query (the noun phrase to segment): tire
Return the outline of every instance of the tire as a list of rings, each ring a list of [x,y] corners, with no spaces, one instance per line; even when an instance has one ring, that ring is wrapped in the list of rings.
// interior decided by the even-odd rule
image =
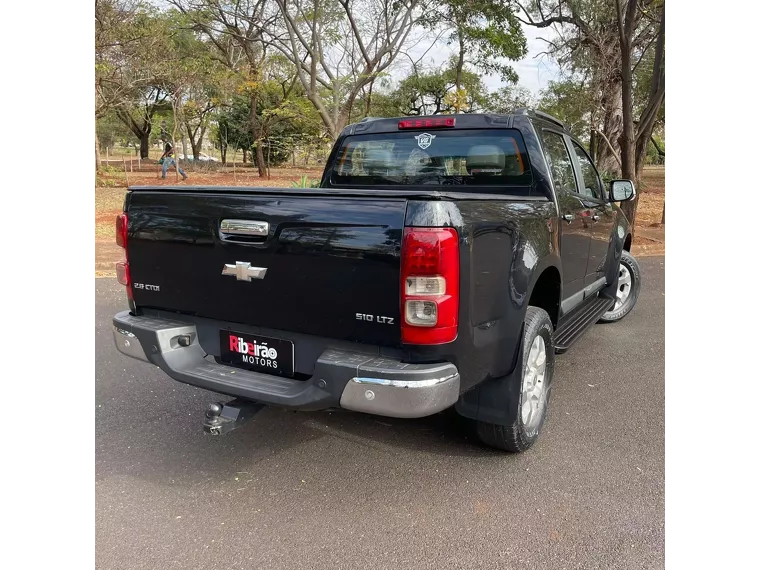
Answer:
[[[486,445],[511,452],[523,452],[535,443],[546,420],[549,399],[553,375],[555,354],[553,342],[553,324],[547,312],[531,305],[527,310],[523,328],[522,353],[519,361],[521,368],[520,383],[516,407],[508,413],[509,425],[500,425],[478,421],[476,428],[479,439]],[[542,350],[543,346],[543,367],[540,362]],[[525,382],[532,383],[532,388]],[[539,374],[543,368],[543,375]]]
[[[641,284],[641,274],[639,266],[636,260],[629,252],[624,250],[622,253],[619,270],[617,294],[615,305],[600,318],[600,322],[609,323],[618,321],[625,317],[634,307],[636,303],[640,292]]]

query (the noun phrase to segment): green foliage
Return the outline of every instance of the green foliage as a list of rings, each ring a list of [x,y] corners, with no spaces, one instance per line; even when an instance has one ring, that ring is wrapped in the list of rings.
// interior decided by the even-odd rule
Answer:
[[[619,178],[619,175],[613,172],[605,170],[599,170],[599,174],[602,179],[604,185],[607,189],[611,181]]]
[[[108,188],[126,186],[126,181],[124,173],[122,169],[111,166],[107,164],[101,166],[100,170],[96,175],[96,187],[101,187]]]
[[[290,79],[279,77],[258,82],[255,87],[255,94],[250,92],[250,84],[242,93],[232,96],[231,103],[218,114],[216,133],[216,137],[220,144],[235,149],[250,149],[255,163],[257,146],[261,145],[263,155],[269,166],[279,166],[289,159],[296,148],[306,148],[320,143],[322,139],[322,121],[312,104],[304,97],[302,88]],[[254,137],[251,125],[252,94],[256,97],[256,116],[259,138]]]
[[[653,142],[650,140],[647,150],[647,154],[644,162],[649,165],[664,165],[664,155],[661,156]],[[664,138],[654,134],[652,138],[656,140],[657,144],[662,152],[665,153],[665,143]]]
[[[570,78],[557,81],[550,81],[546,89],[541,91],[538,104],[538,109],[550,114],[563,122],[570,132],[584,142],[588,142],[590,137],[591,120],[594,104],[592,97],[590,97],[588,85],[583,81]]]
[[[524,107],[531,108],[535,107],[535,103],[533,95],[527,87],[508,85],[500,88],[496,91],[489,94],[488,101],[487,110],[494,113],[507,114],[516,109]]]
[[[487,110],[491,102],[488,92],[479,74],[465,69],[461,75],[461,91],[456,91],[456,70],[453,61],[447,67],[429,72],[412,75],[401,81],[396,89],[389,94],[374,94],[369,115],[377,116],[429,115],[454,113],[458,105],[460,111],[468,113]]]
[[[112,148],[117,145],[125,147],[133,145],[137,140],[133,134],[113,112],[109,111],[96,120],[96,130],[101,150],[102,152],[107,148]]]
[[[499,75],[504,82],[516,83],[518,78],[513,68],[502,60],[516,61],[527,55],[527,43],[520,22],[516,17],[510,2],[491,0],[444,0],[437,9],[440,19],[430,21],[443,22],[452,30],[447,40],[451,44],[458,44],[460,53],[467,63],[471,64],[481,73]]]
[[[152,119],[152,128],[149,141],[152,145],[166,141],[171,139],[172,133],[175,131],[174,126],[174,117],[171,110],[162,109],[156,112]]]
[[[320,179],[310,179],[308,176],[304,175],[298,180],[291,183],[291,188],[318,188],[320,184]]]
[[[596,144],[596,133],[605,133],[596,147],[598,163],[610,170],[618,170],[622,177],[637,179],[640,175],[652,132],[660,132],[664,122],[664,84],[665,50],[664,0],[613,2],[606,0],[581,0],[570,2],[563,0],[544,0],[520,3],[524,8],[526,21],[539,28],[554,29],[555,33],[551,42],[547,42],[546,54],[556,62],[573,84],[585,87],[578,97],[572,94],[573,104],[566,101],[547,101],[547,106],[554,106],[558,115],[564,112],[577,129],[595,135],[592,139]],[[635,202],[623,204],[630,221],[635,213]],[[621,136],[625,130],[632,136]]]

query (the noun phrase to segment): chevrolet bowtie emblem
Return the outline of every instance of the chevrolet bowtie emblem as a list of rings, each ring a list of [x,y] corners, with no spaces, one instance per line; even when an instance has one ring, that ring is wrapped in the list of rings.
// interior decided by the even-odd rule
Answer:
[[[263,279],[267,271],[267,268],[257,267],[251,267],[251,263],[238,261],[234,264],[225,264],[221,275],[234,276],[239,280],[250,282],[253,279]]]

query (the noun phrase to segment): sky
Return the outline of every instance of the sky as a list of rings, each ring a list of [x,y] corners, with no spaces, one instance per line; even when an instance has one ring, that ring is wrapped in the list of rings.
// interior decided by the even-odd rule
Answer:
[[[539,91],[547,86],[548,82],[556,77],[559,71],[555,63],[551,61],[545,56],[535,57],[546,48],[546,43],[537,38],[542,37],[550,38],[553,33],[550,29],[538,29],[534,27],[523,25],[523,30],[527,40],[528,53],[524,59],[511,63],[520,78],[518,84],[527,88],[537,97]],[[446,61],[454,51],[444,40],[439,40],[436,46],[431,49],[423,61],[428,64],[437,66]],[[411,56],[417,59],[430,47],[432,40],[421,41],[409,50]],[[498,76],[483,76],[484,83],[491,90],[495,90],[503,84]]]

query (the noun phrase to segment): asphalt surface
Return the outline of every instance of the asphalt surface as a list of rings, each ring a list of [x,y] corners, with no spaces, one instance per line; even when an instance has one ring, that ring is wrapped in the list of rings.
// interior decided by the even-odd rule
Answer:
[[[476,568],[664,568],[664,257],[641,258],[643,285],[637,307],[621,323],[594,326],[569,352],[558,357],[548,421],[538,443],[525,454],[511,455],[484,448],[448,414],[420,420],[394,420],[347,413],[292,413],[266,408],[245,426],[220,438],[203,435],[200,422],[207,403],[223,398],[173,381],[153,366],[123,357],[114,348],[110,328],[111,316],[126,306],[124,291],[111,279],[96,279],[96,562],[99,569],[247,568],[317,569]]]

